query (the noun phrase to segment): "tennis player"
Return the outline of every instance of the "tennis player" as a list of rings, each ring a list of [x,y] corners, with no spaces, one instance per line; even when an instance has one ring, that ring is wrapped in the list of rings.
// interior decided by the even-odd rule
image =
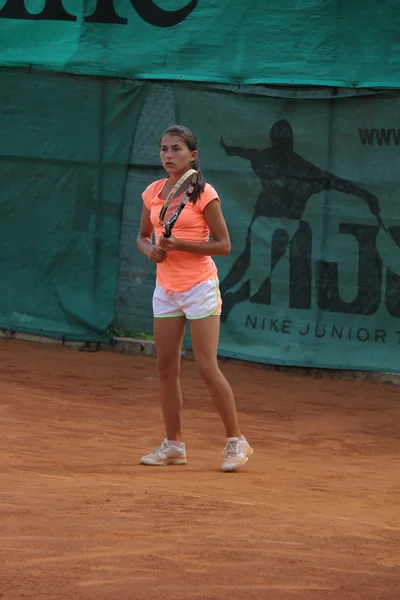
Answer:
[[[245,465],[253,451],[246,439],[240,432],[235,401],[231,387],[219,368],[217,360],[221,307],[221,299],[216,265],[211,257],[227,255],[230,251],[230,239],[217,192],[204,178],[199,167],[197,138],[191,130],[182,126],[174,125],[165,131],[160,142],[160,159],[169,177],[154,182],[147,187],[142,195],[144,204],[137,242],[139,250],[157,265],[156,285],[153,297],[154,331],[161,405],[166,433],[166,437],[161,445],[142,458],[141,463],[145,465],[183,465],[187,463],[186,450],[181,431],[182,392],[179,378],[182,344],[187,320],[189,321],[193,352],[198,370],[207,387],[225,428],[227,440],[223,453],[224,458],[222,468],[224,472],[235,471]],[[198,179],[192,195],[175,224],[172,235],[167,238],[159,221],[160,212],[164,202],[174,185],[190,168],[198,171]]]

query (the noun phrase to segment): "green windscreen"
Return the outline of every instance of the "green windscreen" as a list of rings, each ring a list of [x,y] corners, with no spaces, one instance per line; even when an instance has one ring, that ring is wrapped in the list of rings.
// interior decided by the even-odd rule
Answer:
[[[119,270],[119,244],[122,210],[126,177],[135,128],[144,98],[144,86],[83,77],[33,74],[20,70],[2,70],[0,74],[0,233],[1,240],[0,281],[0,327],[37,333],[42,332],[55,337],[78,339],[105,339],[107,327],[114,317],[115,292]]]

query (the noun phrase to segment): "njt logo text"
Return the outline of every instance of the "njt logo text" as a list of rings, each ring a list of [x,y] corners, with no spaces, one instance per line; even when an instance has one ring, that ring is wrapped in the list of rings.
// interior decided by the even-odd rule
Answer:
[[[7,19],[32,20],[77,21],[77,16],[66,11],[61,0],[45,0],[45,3],[41,11],[37,13],[32,13],[28,11],[25,5],[25,0],[8,0],[4,6],[0,11],[0,18]],[[191,13],[198,4],[198,0],[192,0],[185,6],[175,11],[167,11],[162,9],[152,0],[126,0],[129,1],[133,9],[142,20],[156,27],[172,27],[184,21]],[[124,18],[117,14],[114,4],[115,0],[97,0],[94,12],[90,15],[84,18],[85,22],[96,23],[124,25],[128,24],[128,19]]]

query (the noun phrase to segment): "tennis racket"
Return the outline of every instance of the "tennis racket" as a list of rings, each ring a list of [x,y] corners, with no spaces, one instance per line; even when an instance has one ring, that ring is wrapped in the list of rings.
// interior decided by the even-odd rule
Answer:
[[[160,225],[165,228],[164,237],[170,237],[173,228],[179,216],[193,193],[198,177],[197,171],[193,169],[189,169],[178,181],[174,186],[168,195],[160,211],[159,220]]]

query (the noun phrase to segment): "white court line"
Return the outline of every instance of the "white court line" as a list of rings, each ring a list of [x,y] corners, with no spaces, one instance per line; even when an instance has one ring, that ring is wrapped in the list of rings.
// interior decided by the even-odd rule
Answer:
[[[94,484],[114,486],[120,487],[122,485],[114,483],[102,481],[89,481],[83,478],[71,477],[61,476],[46,474],[39,472],[28,471],[18,470],[17,468],[16,472],[34,475],[35,476],[40,476],[48,478],[54,478],[64,480],[75,481],[79,483],[84,482],[82,481]]]
[[[39,473],[36,471],[24,471],[21,469],[14,469],[13,473],[25,473],[25,475],[32,475],[36,476],[38,475],[41,477],[49,477],[55,479],[67,479],[68,481],[72,481],[74,477],[62,477],[59,475],[48,475],[45,473]]]
[[[94,482],[97,483],[101,485],[105,485],[121,487],[120,484],[113,483],[109,482],[97,481]]]
[[[65,480],[71,480],[74,478],[68,477],[58,476],[54,475],[50,475],[37,472],[25,471],[18,471],[21,472],[28,473],[33,475],[37,475],[49,478],[55,478]]]
[[[243,505],[254,506],[260,506],[272,508],[277,508],[280,510],[290,512],[294,512],[294,509],[279,506],[272,506],[265,503],[259,502],[252,502],[234,501],[226,499],[224,500],[226,503]]]

